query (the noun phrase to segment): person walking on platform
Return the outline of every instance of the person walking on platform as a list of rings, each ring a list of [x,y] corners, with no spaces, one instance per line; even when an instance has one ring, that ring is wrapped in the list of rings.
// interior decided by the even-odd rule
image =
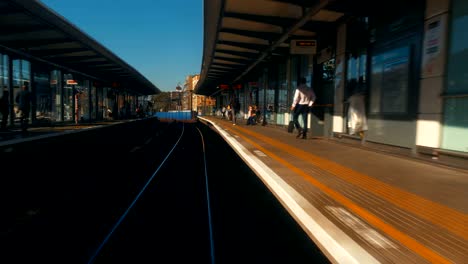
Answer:
[[[222,119],[225,119],[226,118],[225,113],[226,115],[226,106],[223,106],[221,110],[222,115]]]
[[[302,139],[306,139],[308,130],[307,126],[308,122],[308,115],[309,109],[313,104],[316,98],[316,96],[312,88],[306,85],[306,80],[303,76],[299,81],[299,84],[295,90],[294,97],[292,102],[291,111],[293,111],[293,119],[294,125],[298,132],[296,138],[302,137]],[[302,128],[299,122],[299,115],[302,115],[303,126]]]
[[[237,115],[240,111],[240,103],[239,99],[236,95],[235,93],[234,93],[230,103],[232,110],[231,108],[232,114],[232,121],[233,125],[236,125],[237,119]]]
[[[22,132],[27,132],[28,126],[28,120],[30,112],[31,104],[31,94],[29,90],[29,82],[24,82],[23,86],[22,87],[22,91],[19,92],[16,97],[15,100],[18,105],[19,114],[20,118],[20,123]]]

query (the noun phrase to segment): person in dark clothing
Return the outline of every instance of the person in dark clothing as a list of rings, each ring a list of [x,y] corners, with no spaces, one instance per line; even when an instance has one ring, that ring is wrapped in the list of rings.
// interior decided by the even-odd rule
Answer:
[[[9,92],[4,90],[3,95],[0,99],[0,112],[2,115],[2,119],[0,129],[2,130],[6,130],[7,123],[9,115]]]
[[[233,125],[236,125],[237,117],[237,115],[240,111],[240,103],[239,99],[236,95],[235,93],[234,93],[230,103],[231,107],[232,115],[232,119]]]
[[[18,105],[18,107],[20,119],[21,128],[23,132],[26,132],[28,128],[28,120],[30,112],[31,106],[31,94],[29,90],[29,84],[28,82],[24,82],[22,89],[17,95],[15,100]]]

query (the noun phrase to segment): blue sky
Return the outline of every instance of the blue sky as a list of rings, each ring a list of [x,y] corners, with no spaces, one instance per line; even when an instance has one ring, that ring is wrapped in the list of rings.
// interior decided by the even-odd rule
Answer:
[[[203,0],[82,0],[78,1],[62,0],[41,0],[42,3],[62,16],[70,22],[132,66],[154,84],[162,91],[174,90],[179,82],[183,84],[186,76],[190,74],[199,74],[201,69],[203,42]]]

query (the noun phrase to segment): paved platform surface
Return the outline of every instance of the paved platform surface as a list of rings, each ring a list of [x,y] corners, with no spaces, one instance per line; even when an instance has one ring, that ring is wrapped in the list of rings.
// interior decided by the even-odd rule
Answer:
[[[328,138],[314,137],[306,139],[297,139],[295,134],[287,133],[285,128],[267,125],[246,126],[242,121],[233,126],[231,122],[214,117],[202,117],[203,121],[213,125],[261,178],[289,211],[332,260],[338,263],[468,263],[468,171],[399,155],[393,155],[340,143]]]

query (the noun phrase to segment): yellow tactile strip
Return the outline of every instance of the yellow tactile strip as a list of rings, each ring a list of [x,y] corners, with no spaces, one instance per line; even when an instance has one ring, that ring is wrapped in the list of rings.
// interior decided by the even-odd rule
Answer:
[[[416,263],[421,264],[429,262],[397,241],[389,237],[380,240],[380,236],[369,232],[376,232],[384,235],[380,230],[370,229],[363,230],[356,226],[355,222],[350,224],[349,217],[343,220],[329,209],[341,208],[340,204],[317,187],[310,183],[303,177],[290,173],[288,168],[267,156],[260,159],[280,176],[292,187],[300,192],[302,196],[308,200],[311,204],[319,210],[338,226],[382,263]],[[296,157],[280,150],[274,149],[269,145],[261,141],[256,141],[257,146],[255,147],[238,136],[238,141],[252,151],[261,147],[275,153],[293,166],[302,168],[309,177],[313,177],[336,190],[342,191],[346,189],[354,194],[354,198],[358,195],[361,201],[368,199],[370,195],[361,189],[346,182],[322,170],[313,166],[303,167],[304,161],[296,161]],[[362,207],[373,209],[365,205]],[[363,221],[359,216],[354,216]]]
[[[466,240],[468,239],[468,215],[460,212],[448,207],[429,200],[377,180],[376,179],[358,172],[326,159],[321,158],[308,152],[290,146],[273,139],[244,128],[236,127],[238,131],[247,134],[265,142],[277,148],[289,153],[339,177],[391,202],[396,205],[448,230]],[[426,209],[431,207],[431,211]]]
[[[367,190],[372,193],[389,201],[400,207],[449,230],[460,236],[466,236],[466,232],[463,223],[466,223],[466,215],[446,207],[376,180],[368,176],[319,157],[282,143],[270,138],[238,126],[233,128],[234,130],[254,137],[287,152],[310,162],[316,166],[356,185]],[[303,177],[339,202],[374,226],[378,228],[407,247],[416,252],[429,261],[440,263],[451,263],[449,261],[435,252],[420,243],[359,206],[349,199],[341,194],[312,178],[305,172],[289,164],[273,153],[265,149],[260,149],[268,155]],[[421,208],[433,208],[433,212],[422,211]],[[262,148],[253,141],[243,137],[243,139]],[[447,225],[447,219],[451,219]]]
[[[468,256],[468,250],[466,241],[443,228],[413,215],[412,213],[402,209],[390,203],[384,199],[346,181],[314,166],[303,165],[304,161],[295,162],[296,157],[273,148],[267,144],[264,144],[265,147],[293,165],[300,168],[311,177],[313,177],[325,185],[340,192],[341,194],[350,199],[359,206],[364,208],[377,217],[383,220],[388,224],[393,226],[405,234],[409,234],[419,242],[445,256],[453,261],[458,262],[462,261],[464,257]],[[394,259],[392,263],[399,263],[402,259]],[[412,263],[409,261],[403,263]],[[388,250],[386,254],[392,250]]]

